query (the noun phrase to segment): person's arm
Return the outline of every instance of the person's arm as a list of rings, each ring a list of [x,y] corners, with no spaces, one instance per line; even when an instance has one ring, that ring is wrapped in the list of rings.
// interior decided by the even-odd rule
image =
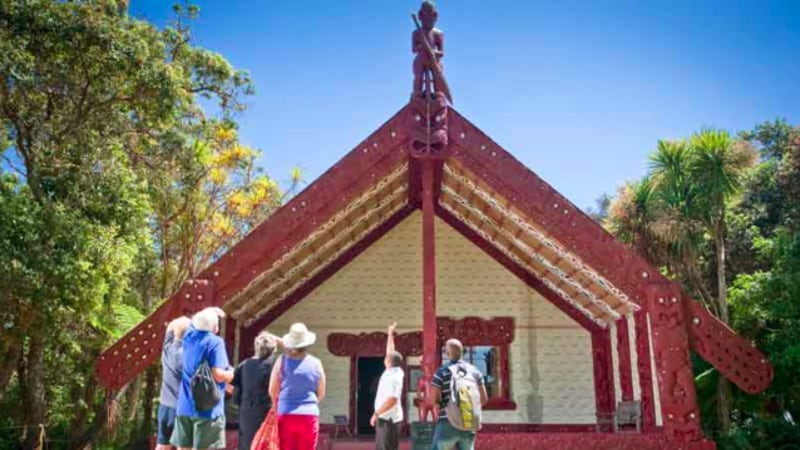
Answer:
[[[398,397],[389,397],[374,413],[370,420],[370,425],[375,428],[378,418],[385,413],[395,406],[398,402]]]
[[[326,376],[321,362],[319,362],[320,378],[318,383],[317,394],[318,402],[321,403],[324,399],[326,395]]]
[[[488,396],[483,376],[479,371],[476,376],[479,384],[479,389],[481,406],[485,406],[488,401]]]
[[[441,401],[441,391],[443,387],[443,384],[440,372],[441,371],[437,370],[432,379],[429,388],[431,403],[434,407],[438,407]]]
[[[211,368],[212,376],[217,383],[229,383],[233,381],[234,375],[234,370],[230,368],[223,369],[218,367]]]
[[[214,346],[212,347],[210,361],[212,376],[217,383],[230,383],[234,377],[234,370],[230,367],[224,343],[220,337]]]
[[[280,375],[283,361],[283,357],[278,357],[275,362],[270,375],[269,386],[269,394],[272,400],[273,404],[275,404],[279,394],[281,388],[281,384]]]
[[[480,384],[480,395],[481,405],[484,406],[487,404],[488,400],[488,396],[487,391],[485,387],[486,386],[482,384],[481,386]]]
[[[388,327],[387,334],[388,335],[387,340],[386,355],[388,356],[392,354],[395,350],[394,335],[397,323],[395,322]]]

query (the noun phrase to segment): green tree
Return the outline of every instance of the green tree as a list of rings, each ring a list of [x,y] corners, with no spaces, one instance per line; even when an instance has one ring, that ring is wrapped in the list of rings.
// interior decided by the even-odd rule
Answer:
[[[215,150],[207,150],[210,133],[223,127],[233,129],[232,113],[243,108],[241,97],[253,91],[247,73],[235,70],[221,55],[193,46],[186,22],[198,13],[195,7],[179,7],[176,25],[160,31],[147,22],[132,19],[113,1],[92,1],[0,0],[0,139],[4,170],[0,202],[0,257],[5,263],[0,270],[0,295],[5,303],[1,341],[7,356],[1,359],[0,389],[18,399],[24,410],[12,419],[27,426],[25,448],[36,448],[39,423],[61,430],[71,439],[64,447],[81,448],[98,437],[108,416],[109,399],[97,391],[91,373],[93,358],[124,325],[120,320],[161,300],[139,285],[155,245],[149,226],[163,194],[158,188],[186,181],[165,168],[185,167],[215,156]],[[266,215],[279,196],[270,180],[261,175],[222,184],[227,194],[239,193],[236,206],[225,197],[225,207],[244,213],[244,203],[259,213],[237,215],[239,231]],[[198,96],[217,100],[222,121],[209,120],[196,102]],[[229,168],[253,174],[253,157],[238,151]],[[196,268],[210,257],[197,250],[188,266]],[[223,150],[243,148],[232,143]],[[228,245],[237,233],[227,233]],[[201,196],[187,203],[194,207]],[[208,160],[195,166],[210,166]],[[208,222],[199,226],[214,229]]]
[[[710,234],[714,243],[717,287],[717,308],[718,316],[725,324],[730,322],[727,298],[728,284],[726,274],[726,212],[729,204],[740,192],[745,173],[755,164],[756,153],[748,143],[735,141],[727,131],[707,129],[695,134],[690,140],[693,151],[689,169],[692,182],[696,187],[699,201],[696,212]],[[719,417],[722,431],[726,432],[730,426],[730,409],[729,405],[730,389],[727,379],[720,376],[718,386],[719,390],[718,395]]]

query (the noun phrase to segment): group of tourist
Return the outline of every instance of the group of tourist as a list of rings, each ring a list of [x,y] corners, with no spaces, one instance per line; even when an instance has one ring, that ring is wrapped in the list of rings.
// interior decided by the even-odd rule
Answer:
[[[232,393],[234,403],[238,406],[239,450],[250,450],[254,437],[272,408],[277,405],[277,424],[280,450],[315,450],[319,435],[319,405],[326,395],[326,376],[321,361],[307,352],[316,341],[316,335],[300,322],[292,325],[288,333],[281,338],[264,331],[255,338],[255,356],[240,363],[235,369],[230,366],[224,341],[218,335],[225,313],[219,308],[205,308],[190,318],[180,317],[168,324],[162,352],[163,377],[158,414],[157,450],[169,450],[174,446],[181,450],[192,450],[226,448],[224,403],[225,391]],[[447,362],[439,368],[431,383],[430,395],[434,403],[440,406],[434,434],[433,450],[470,450],[474,448],[475,434],[480,425],[480,412],[487,399],[482,373],[462,359],[463,348],[459,340],[451,339],[446,344]],[[379,381],[374,403],[374,414],[369,422],[376,429],[376,448],[380,450],[396,450],[399,446],[400,426],[404,419],[401,401],[404,378],[403,357],[394,347],[395,323],[388,328],[385,369]],[[282,356],[277,356],[278,349],[282,350]]]

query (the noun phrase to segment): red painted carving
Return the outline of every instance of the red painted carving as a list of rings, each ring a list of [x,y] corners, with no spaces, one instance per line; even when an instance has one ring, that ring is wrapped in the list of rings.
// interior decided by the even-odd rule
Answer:
[[[444,56],[444,34],[434,27],[438,17],[438,13],[433,3],[429,1],[423,1],[419,11],[419,19],[414,15],[414,20],[417,28],[412,35],[412,50],[416,55],[413,64],[414,81],[413,90],[413,97],[421,97],[428,96],[433,93],[441,94],[452,102],[452,98],[449,87],[444,76],[443,66],[440,59]]]
[[[432,97],[413,97],[409,104],[407,116],[407,123],[410,130],[409,152],[412,157],[422,159],[442,159],[448,157],[448,104],[442,93]]]
[[[637,362],[642,406],[642,430],[647,433],[656,431],[654,393],[652,379],[652,374],[651,355],[649,341],[649,333],[645,311],[640,311],[634,314],[635,331],[636,339]]]
[[[336,356],[346,356],[375,357],[385,355],[386,349],[387,334],[384,332],[373,332],[369,333],[352,334],[350,333],[330,333],[327,339],[327,347],[330,353]],[[395,348],[405,357],[422,355],[422,345],[423,339],[422,332],[415,332],[403,333],[395,335]]]
[[[613,378],[613,366],[611,342],[611,337],[608,330],[597,331],[592,333],[592,343],[593,365],[595,391],[596,411],[599,416],[609,417],[615,410],[615,396]],[[601,431],[611,431],[609,428]]]
[[[652,282],[647,291],[647,309],[651,322],[652,337],[662,413],[664,433],[673,438],[688,441],[698,440],[702,437],[700,423],[699,410],[697,406],[693,372],[690,359],[688,338],[685,326],[681,288],[673,283]]]
[[[753,394],[761,392],[767,388],[773,377],[773,370],[766,357],[751,344],[737,335],[728,327],[711,314],[699,303],[684,296],[683,301],[686,309],[689,334],[694,350],[741,389],[746,392]]]
[[[477,317],[469,317],[458,319],[439,317],[437,321],[437,335],[440,347],[447,339],[454,338],[458,339],[466,346],[474,346],[485,345],[500,346],[509,345],[513,342],[515,334],[514,317],[499,317],[488,319]]]
[[[418,411],[418,420],[421,422],[434,421],[438,420],[438,413],[437,409],[428,398],[428,396],[430,385],[430,381],[424,376],[417,378],[416,395],[413,402]]]
[[[621,391],[621,396],[623,401],[629,401],[633,399],[632,372],[631,364],[630,345],[628,330],[628,320],[624,317],[616,322],[618,358],[619,363],[619,375]]]
[[[423,297],[423,356],[422,360],[423,376],[423,382],[428,390],[436,369],[440,364],[440,355],[437,343],[436,291],[434,199],[435,182],[434,175],[435,162],[431,160],[425,160],[422,164],[422,207],[423,211],[422,224],[422,235],[423,253],[422,257]],[[429,404],[432,400],[432,396],[425,396]],[[431,408],[437,406],[430,403]]]
[[[166,325],[173,319],[181,315],[190,315],[203,308],[214,304],[214,291],[212,282],[205,280],[189,280],[183,284],[180,290],[173,296],[173,300],[164,303],[141,323],[135,327],[102,354],[95,363],[95,374],[103,387],[113,390],[120,389],[132,380],[135,375],[152,363],[158,360],[160,356]]]

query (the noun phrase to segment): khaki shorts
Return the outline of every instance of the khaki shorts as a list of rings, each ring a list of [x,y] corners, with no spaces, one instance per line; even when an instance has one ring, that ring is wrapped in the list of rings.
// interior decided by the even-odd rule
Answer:
[[[225,434],[225,419],[223,415],[214,419],[208,419],[178,415],[175,421],[175,427],[169,443],[177,447],[197,449],[217,449],[226,447]]]

